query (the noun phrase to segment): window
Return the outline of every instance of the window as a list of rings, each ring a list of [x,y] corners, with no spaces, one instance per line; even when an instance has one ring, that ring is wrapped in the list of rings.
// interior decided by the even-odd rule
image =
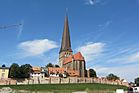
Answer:
[[[2,73],[2,78],[4,78],[5,74],[6,73]]]
[[[5,72],[5,69],[2,69],[2,72]]]

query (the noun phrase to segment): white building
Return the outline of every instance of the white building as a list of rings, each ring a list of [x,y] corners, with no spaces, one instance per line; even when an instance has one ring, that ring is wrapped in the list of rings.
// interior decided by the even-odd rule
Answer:
[[[39,67],[32,67],[32,73],[30,73],[30,78],[33,79],[43,79],[45,76],[45,72],[43,68]]]

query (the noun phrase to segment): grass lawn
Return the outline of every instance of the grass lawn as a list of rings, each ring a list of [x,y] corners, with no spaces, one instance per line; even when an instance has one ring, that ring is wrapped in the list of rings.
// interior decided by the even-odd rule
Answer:
[[[108,90],[113,91],[117,89],[118,88],[122,89],[121,88],[126,90],[127,88],[128,87],[118,85],[114,85],[102,84],[90,83],[92,84],[43,84],[29,85],[12,85],[0,86],[0,88],[5,87],[9,87],[16,90],[22,90],[37,91],[51,91],[55,90],[62,91],[66,90],[67,92],[67,90],[72,91],[79,91],[94,90]]]

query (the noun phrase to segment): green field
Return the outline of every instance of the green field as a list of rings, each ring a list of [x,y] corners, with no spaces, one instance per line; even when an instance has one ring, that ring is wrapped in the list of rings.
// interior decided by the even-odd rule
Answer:
[[[109,90],[113,91],[117,89],[118,88],[122,89],[121,88],[126,90],[128,88],[124,86],[114,85],[100,84],[96,84],[94,83],[92,84],[41,84],[37,85],[39,84],[35,85],[12,85],[4,86],[0,86],[0,88],[5,87],[9,87],[16,90],[22,90],[37,91],[49,91],[58,90],[62,91],[67,90],[65,91],[69,90],[74,91],[78,91],[93,90]]]

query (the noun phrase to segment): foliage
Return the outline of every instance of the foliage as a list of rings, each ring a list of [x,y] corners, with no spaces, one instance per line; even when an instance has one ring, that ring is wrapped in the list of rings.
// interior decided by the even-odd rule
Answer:
[[[117,76],[111,73],[106,77],[108,80],[118,80],[121,79]]]
[[[21,65],[20,68],[20,77],[23,78],[29,78],[31,71],[32,66],[29,64],[24,64],[26,65]]]
[[[55,67],[57,68],[61,67],[60,66],[56,64]]]
[[[13,63],[10,68],[9,75],[9,77],[14,78],[18,78],[19,76],[19,71],[20,73],[19,66],[19,65],[15,63]]]
[[[97,77],[96,72],[94,69],[89,69],[89,73],[90,77]]]
[[[29,78],[29,75],[31,71],[32,66],[29,64],[27,64],[19,66],[18,64],[14,63],[13,63],[10,68],[9,77],[14,78]]]
[[[138,87],[139,85],[139,77],[135,79],[135,85],[136,83]]]
[[[48,63],[46,66],[46,68],[50,67],[54,67],[55,66],[51,63]]]
[[[54,67],[59,68],[60,66],[56,64],[55,65],[51,63],[48,63],[46,66],[46,68],[50,67]]]

